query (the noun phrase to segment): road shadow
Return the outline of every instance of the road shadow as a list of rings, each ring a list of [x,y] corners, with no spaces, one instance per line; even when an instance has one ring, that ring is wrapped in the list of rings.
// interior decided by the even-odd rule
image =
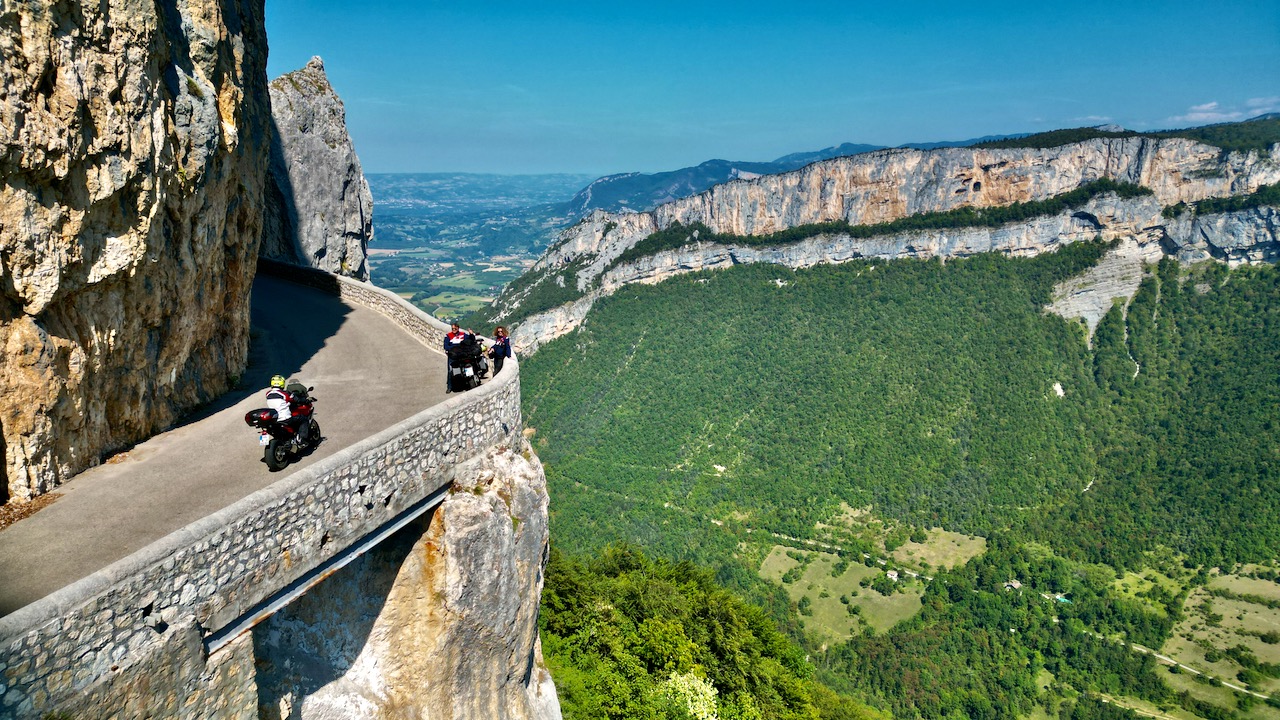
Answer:
[[[329,338],[336,334],[352,311],[336,294],[260,273],[255,279],[252,290],[250,339],[248,363],[236,387],[182,418],[174,427],[180,427],[197,422],[236,405],[246,398],[265,392],[273,375],[279,374],[289,378],[298,377],[304,385],[308,384],[306,378],[300,376],[302,367],[324,347]]]
[[[369,639],[416,544],[424,535],[434,514],[434,509],[409,524],[254,628],[252,633],[259,709],[263,718],[283,718],[282,702],[298,714],[304,701],[328,685],[343,678],[354,665]],[[401,594],[413,595],[414,588],[402,588]]]

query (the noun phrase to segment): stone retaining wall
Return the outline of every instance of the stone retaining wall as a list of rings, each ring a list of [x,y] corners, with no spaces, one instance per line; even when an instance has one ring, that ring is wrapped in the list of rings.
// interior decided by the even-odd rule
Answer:
[[[125,702],[134,706],[125,716],[143,716],[167,708],[180,708],[179,718],[212,717],[210,711],[187,697],[242,697],[251,702],[244,683],[253,681],[251,669],[232,672],[217,669],[226,659],[206,658],[200,641],[422,499],[451,483],[453,467],[493,446],[515,442],[522,426],[518,366],[483,386],[450,399],[339,452],[178,531],[72,585],[0,619],[0,717],[28,718],[85,710],[89,697],[101,708]],[[393,294],[353,280],[302,269],[263,267],[264,271],[335,290],[346,299],[380,310],[430,346],[437,347],[447,328]],[[222,705],[217,715],[232,716],[244,712]],[[146,685],[145,699],[131,689]],[[185,663],[190,672],[174,672]]]

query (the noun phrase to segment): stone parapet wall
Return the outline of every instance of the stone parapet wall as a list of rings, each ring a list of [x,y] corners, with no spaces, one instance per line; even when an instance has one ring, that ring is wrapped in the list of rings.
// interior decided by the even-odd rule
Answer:
[[[345,277],[335,276],[339,278],[341,299],[373,309],[386,316],[420,341],[432,348],[442,349],[444,339],[449,330],[449,326],[406,302],[398,296],[391,292],[364,282]]]
[[[191,639],[207,637],[420,501],[451,485],[455,467],[495,446],[516,444],[521,427],[520,388],[518,371],[502,373],[490,383],[425,410],[174,533],[72,585],[0,619],[0,717],[38,717],[79,707],[77,698],[111,696],[111,687],[127,687],[142,675],[158,678],[151,689],[158,707],[166,707],[163,697],[209,692],[207,678],[239,677],[234,673],[161,673],[174,665],[174,653],[205,665],[203,644]],[[447,328],[394,295],[346,277],[334,284],[327,273],[272,265],[267,271],[331,288],[347,299],[379,310],[433,347]],[[165,686],[162,677],[184,677],[186,686]],[[198,707],[184,708],[179,717],[203,717]]]

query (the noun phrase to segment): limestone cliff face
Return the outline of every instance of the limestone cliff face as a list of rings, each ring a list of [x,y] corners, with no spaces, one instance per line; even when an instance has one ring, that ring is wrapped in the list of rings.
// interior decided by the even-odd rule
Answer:
[[[771,262],[800,267],[859,258],[954,257],[989,251],[1031,256],[1069,242],[1096,237],[1131,240],[1145,258],[1158,240],[1184,260],[1201,255],[1232,261],[1252,261],[1277,256],[1274,208],[1226,217],[1168,220],[1159,214],[1163,206],[1252,192],[1262,185],[1280,181],[1280,145],[1265,153],[1228,153],[1190,140],[1132,137],[1094,140],[1047,149],[948,148],[932,150],[893,149],[818,162],[793,172],[730,182],[643,213],[595,212],[561,234],[531,271],[548,276],[567,266],[575,267],[580,300],[524,319],[512,333],[514,347],[524,354],[578,327],[597,298],[631,282],[658,282],[672,274],[753,262]],[[1101,197],[1082,210],[995,229],[977,228],[904,233],[859,240],[840,234],[820,236],[786,247],[762,248],[710,245],[691,235],[686,248],[663,252],[605,271],[613,260],[646,236],[674,225],[700,222],[719,234],[762,235],[800,225],[843,220],[858,226],[882,223],[920,213],[947,211],[963,206],[992,207],[1048,198],[1102,177],[1150,187],[1156,196],[1132,201]],[[517,311],[522,298],[511,297],[504,313]]]
[[[1280,259],[1280,209],[1265,207],[1239,212],[1165,219],[1161,202],[1152,196],[1125,200],[1110,195],[1099,197],[1077,210],[996,228],[968,228],[925,230],[858,239],[839,233],[815,236],[786,246],[752,247],[700,242],[693,232],[683,248],[658,252],[614,268],[600,276],[594,288],[578,301],[529,317],[514,329],[513,344],[520,353],[531,353],[546,342],[575,330],[583,321],[596,300],[632,283],[657,283],[675,275],[748,263],[771,263],[796,268],[845,262],[860,258],[953,258],[994,251],[1020,257],[1053,251],[1064,244],[1097,238],[1119,243],[1095,269],[1062,287],[1050,310],[1067,317],[1079,317],[1087,323],[1090,334],[1115,297],[1132,297],[1141,279],[1142,267],[1169,253],[1184,261],[1215,258],[1231,263],[1274,262]]]
[[[951,210],[960,206],[991,207],[1047,198],[1103,177],[1150,187],[1161,206],[1251,192],[1260,185],[1280,182],[1280,152],[1222,154],[1218,148],[1188,140],[1135,137],[1093,140],[1047,149],[950,148],[931,150],[894,149],[822,161],[788,173],[726,183],[701,194],[663,205],[648,213],[595,213],[565,232],[534,269],[548,268],[572,259],[590,259],[578,278],[584,291],[614,258],[649,234],[673,224],[701,222],[716,232],[744,235],[766,234],[799,225],[841,220],[857,225],[882,223],[919,213]]]
[[[633,282],[653,283],[677,273],[725,267],[736,264],[765,262],[800,268],[821,264],[839,263],[859,258],[899,259],[910,258],[955,258],[996,251],[1013,256],[1032,256],[1070,243],[1098,238],[1109,241],[1120,238],[1138,238],[1143,245],[1159,241],[1163,236],[1160,203],[1151,197],[1124,200],[1108,195],[1097,198],[1078,210],[995,228],[979,227],[915,231],[867,238],[855,238],[843,233],[820,235],[789,245],[763,248],[703,243],[672,251],[663,251],[608,271],[600,280],[601,289],[607,294]]]
[[[559,720],[560,713],[554,685],[542,662],[537,632],[537,614],[548,542],[547,493],[542,468],[526,446],[517,450],[498,449],[462,470],[449,498],[436,510],[427,527],[413,526],[338,574],[255,630],[260,712],[265,718],[346,719],[397,717],[515,720]]]
[[[262,251],[264,257],[306,265],[367,281],[366,248],[372,237],[372,196],[345,124],[345,107],[328,81],[321,58],[313,57],[304,68],[281,76],[270,83],[271,108],[274,131],[271,150],[271,195],[264,229]]]
[[[100,2],[5,3],[0,13],[0,340],[0,451],[4,456],[0,501],[30,499],[99,460],[103,453],[142,439],[172,422],[180,412],[227,390],[229,376],[242,369],[247,354],[250,288],[257,256],[268,142],[265,35],[261,0],[190,0],[177,4],[106,0]]]
[[[543,344],[571,332],[581,325],[596,301],[606,293],[601,290],[593,290],[575,302],[563,305],[527,318],[518,325],[511,334],[513,349],[521,354],[530,354]],[[659,278],[655,277],[648,282],[658,282]]]

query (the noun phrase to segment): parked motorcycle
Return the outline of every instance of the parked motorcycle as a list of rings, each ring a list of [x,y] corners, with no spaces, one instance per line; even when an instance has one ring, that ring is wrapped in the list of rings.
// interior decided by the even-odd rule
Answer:
[[[277,410],[269,408],[255,409],[246,414],[245,421],[249,426],[259,429],[259,441],[264,449],[264,461],[272,472],[283,469],[291,459],[313,450],[321,441],[320,427],[314,416],[314,398],[309,394],[313,387],[303,388],[299,385],[288,389],[290,393],[296,399],[290,403],[290,410],[294,418],[305,418],[299,422],[279,422]],[[306,428],[304,440],[294,428]]]
[[[448,387],[451,392],[463,392],[479,386],[484,375],[488,369],[487,362],[484,357],[483,347],[479,342],[474,341],[461,344],[448,350]]]

